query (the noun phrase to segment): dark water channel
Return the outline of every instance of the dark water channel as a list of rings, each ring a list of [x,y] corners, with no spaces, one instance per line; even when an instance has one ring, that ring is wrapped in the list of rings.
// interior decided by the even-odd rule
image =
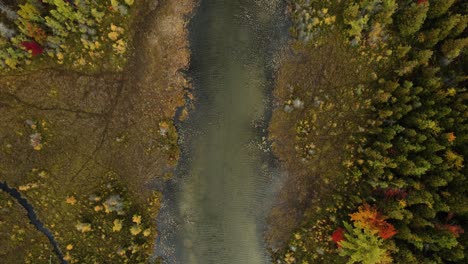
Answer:
[[[27,212],[27,215],[31,223],[35,226],[38,231],[42,233],[46,236],[53,247],[55,253],[62,264],[68,264],[68,262],[63,259],[64,257],[58,245],[58,244],[53,235],[44,225],[38,218],[32,206],[26,199],[22,197],[18,190],[10,187],[4,182],[0,182],[0,190],[5,192],[15,199]]]
[[[159,236],[156,248],[156,255],[163,258],[165,263],[202,264],[261,264],[270,262],[264,241],[265,219],[278,188],[277,173],[266,143],[262,142],[271,112],[271,98],[273,66],[273,57],[286,39],[287,33],[283,0],[202,0],[190,24],[192,60],[189,75],[193,80],[196,100],[195,107],[188,120],[179,124],[183,152],[175,179],[162,186],[165,197],[163,207],[158,218]]]

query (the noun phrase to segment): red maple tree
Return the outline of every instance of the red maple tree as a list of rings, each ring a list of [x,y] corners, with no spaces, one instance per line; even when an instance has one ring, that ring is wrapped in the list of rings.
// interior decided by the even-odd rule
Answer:
[[[339,227],[333,232],[332,237],[332,239],[338,247],[342,247],[341,246],[339,242],[343,240],[344,240],[344,233],[345,229],[343,227]]]
[[[382,221],[376,225],[377,230],[378,228],[379,235],[381,238],[385,240],[390,238],[394,236],[397,232],[394,226],[391,224],[384,221]]]
[[[31,51],[32,55],[32,56],[36,56],[42,54],[44,51],[42,47],[37,42],[33,41],[25,41],[21,43],[21,47],[22,45],[27,51]]]

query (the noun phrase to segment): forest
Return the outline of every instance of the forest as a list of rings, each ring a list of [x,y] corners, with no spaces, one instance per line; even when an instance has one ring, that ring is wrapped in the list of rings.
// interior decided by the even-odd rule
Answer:
[[[310,198],[309,206],[287,246],[276,255],[279,262],[287,263],[466,263],[468,206],[465,157],[467,156],[467,101],[468,33],[468,5],[467,1],[447,0],[386,0],[312,1],[289,1],[289,13],[293,22],[291,33],[297,40],[295,49],[307,53],[324,45],[332,45],[330,35],[340,35],[340,44],[357,58],[361,56],[361,64],[369,67],[358,67],[361,74],[369,75],[369,81],[349,88],[361,96],[357,104],[365,105],[354,120],[346,119],[360,127],[348,137],[341,167],[329,178],[331,191],[316,191]],[[317,149],[310,134],[315,130],[308,125],[314,121],[304,114],[296,114],[300,117],[290,117],[290,123],[296,122],[295,142],[297,156],[306,158],[312,154],[319,156],[328,150]],[[314,77],[295,80],[287,76],[296,85],[310,87]],[[299,88],[292,97],[307,97],[307,91]],[[308,167],[309,177],[325,177],[327,172],[315,175],[313,169]],[[314,112],[314,104],[305,105],[303,112]],[[353,62],[333,57],[343,63]],[[317,166],[313,163],[303,166]],[[308,61],[303,65],[313,65]]]

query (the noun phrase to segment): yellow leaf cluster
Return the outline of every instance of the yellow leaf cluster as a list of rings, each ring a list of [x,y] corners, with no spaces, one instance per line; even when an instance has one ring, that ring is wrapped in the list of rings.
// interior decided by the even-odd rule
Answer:
[[[114,232],[118,232],[121,231],[123,223],[123,221],[118,219],[115,219],[113,223],[114,224],[113,226],[113,230]]]
[[[123,39],[119,39],[112,45],[114,50],[117,54],[124,54],[126,52],[127,48],[127,44]]]
[[[141,225],[141,219],[142,219],[140,215],[133,215],[132,220],[133,222],[139,225],[140,223]]]
[[[84,233],[92,231],[91,224],[87,223],[79,223],[75,226],[77,230],[82,232],[83,233]]]
[[[139,232],[140,234],[142,230],[141,230],[140,226],[136,225],[133,225],[130,229],[130,233],[135,236],[139,234]]]
[[[145,229],[143,232],[143,236],[147,237],[148,236],[151,234],[151,230],[148,228],[149,229]]]
[[[71,205],[75,205],[77,202],[76,198],[73,196],[68,196],[66,199],[66,203]]]
[[[38,144],[34,146],[33,149],[37,151],[40,151],[42,149],[43,145],[42,144]]]
[[[457,92],[455,88],[449,88],[447,91],[447,95],[451,96],[455,96]]]
[[[108,33],[108,36],[111,40],[116,41],[118,39],[119,35],[119,33],[113,31],[113,32]]]
[[[27,191],[31,189],[33,189],[38,187],[40,186],[36,183],[27,183],[29,184],[19,186],[18,190],[19,189],[21,191]]]
[[[350,214],[351,220],[355,222],[359,222],[363,223],[368,222],[373,219],[376,219],[378,215],[377,209],[370,206],[371,205],[366,204],[361,206],[360,205],[358,212],[357,212]]]
[[[120,33],[123,33],[124,31],[125,30],[121,27],[117,26],[113,24],[110,25],[111,31],[112,31]]]

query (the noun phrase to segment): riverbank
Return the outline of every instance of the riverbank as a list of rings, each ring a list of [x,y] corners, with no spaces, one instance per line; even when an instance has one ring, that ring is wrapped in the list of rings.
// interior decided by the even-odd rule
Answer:
[[[68,263],[146,263],[153,252],[157,231],[154,220],[159,209],[160,195],[152,190],[151,183],[156,179],[169,177],[178,159],[177,133],[172,121],[176,109],[184,105],[189,85],[182,71],[188,67],[189,55],[186,24],[194,3],[187,0],[182,2],[166,1],[146,1],[139,3],[134,28],[134,39],[127,67],[120,73],[85,74],[57,69],[39,70],[18,75],[2,76],[0,82],[1,122],[5,125],[0,128],[2,142],[0,154],[1,180],[18,189],[33,207],[44,224],[52,232]],[[40,233],[22,239],[24,245],[15,251],[2,251],[2,258],[9,259],[20,256],[25,261],[32,258],[28,254],[33,248],[44,245],[33,258],[41,263],[49,263],[49,256],[54,254],[47,243],[33,243],[44,240]],[[13,231],[9,236],[2,237],[2,245],[14,245],[22,231],[7,225],[11,222],[6,221],[4,227]],[[7,211],[0,211],[1,219],[8,219]]]

